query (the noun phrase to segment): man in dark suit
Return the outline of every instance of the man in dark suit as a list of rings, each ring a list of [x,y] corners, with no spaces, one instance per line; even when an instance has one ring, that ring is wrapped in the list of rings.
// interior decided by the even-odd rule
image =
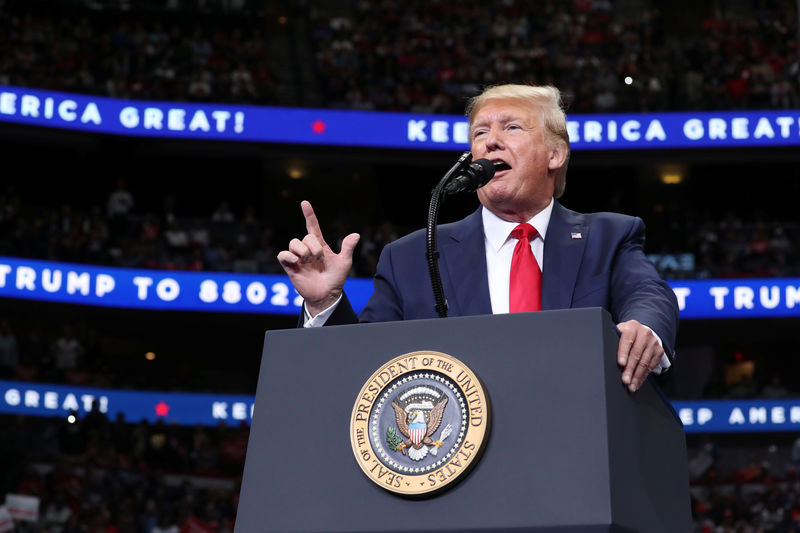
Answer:
[[[678,308],[675,296],[643,253],[644,225],[640,219],[612,213],[578,214],[563,207],[556,199],[564,192],[569,154],[569,140],[559,92],[555,88],[507,85],[487,89],[467,105],[473,158],[487,158],[495,164],[495,177],[477,192],[482,208],[459,222],[439,227],[440,268],[450,316],[504,313],[518,309],[519,292],[515,295],[513,271],[517,250],[531,248],[536,272],[535,310],[599,306],[608,309],[621,332],[618,355],[623,381],[632,392],[639,388],[650,372],[660,372],[671,366],[678,321]],[[437,317],[425,260],[424,231],[413,233],[383,248],[374,281],[375,293],[357,318],[342,290],[359,236],[351,233],[343,240],[341,253],[335,254],[326,243],[310,203],[301,203],[308,232],[303,240],[295,239],[277,257],[304,301],[305,326]],[[518,230],[530,223],[533,234],[519,245]]]

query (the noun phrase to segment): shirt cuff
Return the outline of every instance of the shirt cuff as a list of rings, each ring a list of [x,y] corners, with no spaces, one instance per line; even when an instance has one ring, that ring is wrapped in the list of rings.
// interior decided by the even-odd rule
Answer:
[[[664,353],[658,366],[652,369],[652,373],[658,374],[662,373],[671,367],[671,363],[669,359],[665,353]],[[663,344],[661,338],[651,328],[644,324],[641,324],[645,327],[652,332],[660,346],[661,346],[663,350]]]
[[[304,322],[303,327],[306,328],[318,327],[323,326],[334,311],[338,306],[342,298],[341,293],[337,300],[330,306],[312,318],[306,308],[305,303],[303,304]]]

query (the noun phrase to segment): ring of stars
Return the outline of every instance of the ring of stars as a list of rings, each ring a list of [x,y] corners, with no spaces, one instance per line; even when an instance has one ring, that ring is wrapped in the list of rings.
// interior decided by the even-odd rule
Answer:
[[[435,372],[420,373],[422,372],[402,377],[387,388],[373,409],[370,427],[370,432],[374,450],[381,459],[383,463],[396,471],[411,474],[422,474],[435,470],[443,465],[457,452],[464,437],[467,424],[467,407],[461,390],[445,376]],[[433,457],[437,460],[425,466],[413,467],[402,465],[395,461],[392,455],[384,450],[381,437],[385,433],[387,428],[379,429],[379,422],[384,406],[390,403],[389,398],[399,388],[418,380],[434,380],[449,389],[458,402],[461,415],[460,426],[451,433],[454,438],[453,444],[448,448],[448,452],[443,456],[431,455],[425,458]],[[436,432],[441,433],[443,428],[439,428]],[[415,387],[421,383],[414,383]],[[450,405],[445,409],[450,410]]]

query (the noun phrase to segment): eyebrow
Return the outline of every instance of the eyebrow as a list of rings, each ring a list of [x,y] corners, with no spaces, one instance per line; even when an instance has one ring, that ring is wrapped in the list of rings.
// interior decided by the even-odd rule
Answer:
[[[488,123],[495,121],[504,124],[511,121],[518,120],[525,123],[524,119],[515,115],[505,112],[498,115],[495,120],[482,120],[482,121],[473,123],[470,129],[470,135],[473,134],[476,128],[485,126]]]

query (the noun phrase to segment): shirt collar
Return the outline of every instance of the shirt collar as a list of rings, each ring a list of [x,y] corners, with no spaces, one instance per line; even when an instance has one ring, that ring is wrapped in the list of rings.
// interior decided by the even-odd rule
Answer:
[[[499,217],[484,207],[482,210],[482,216],[485,239],[489,247],[496,253],[500,248],[508,239],[512,231],[520,223],[507,221]],[[528,221],[537,231],[541,240],[545,239],[554,203],[552,199],[546,208],[545,208]]]

